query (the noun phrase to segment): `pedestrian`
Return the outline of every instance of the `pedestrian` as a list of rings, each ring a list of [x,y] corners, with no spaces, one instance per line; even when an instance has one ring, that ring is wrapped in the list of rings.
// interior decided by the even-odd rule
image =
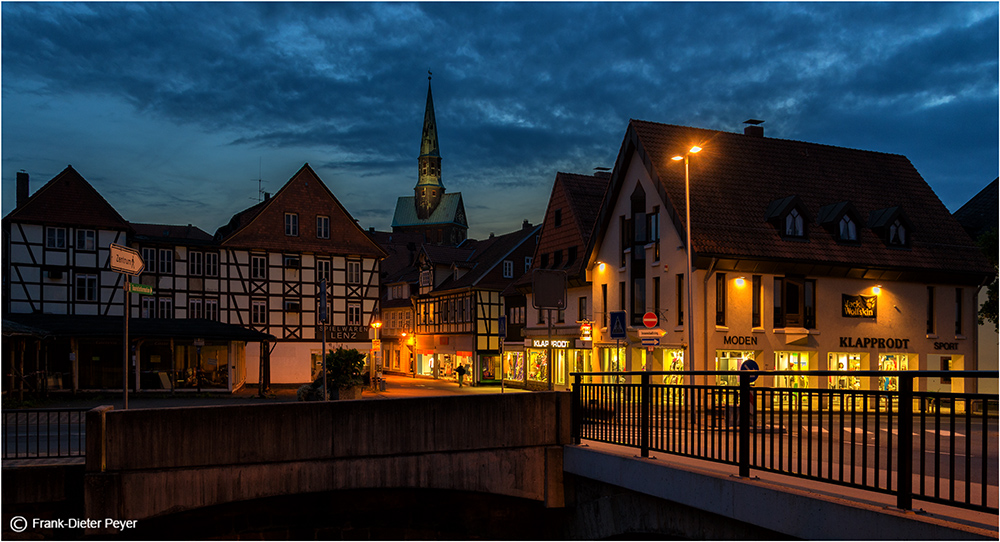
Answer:
[[[460,363],[457,368],[458,380],[459,387],[463,387],[463,378],[466,372],[464,365]]]

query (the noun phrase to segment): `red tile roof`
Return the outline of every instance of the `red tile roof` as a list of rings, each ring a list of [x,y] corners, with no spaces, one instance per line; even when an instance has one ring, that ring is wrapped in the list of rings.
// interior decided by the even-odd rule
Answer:
[[[796,262],[831,268],[860,268],[914,272],[958,273],[971,282],[990,270],[983,256],[905,156],[794,141],[632,120],[624,137],[600,220],[602,230],[606,229],[622,178],[636,151],[653,180],[663,187],[671,220],[683,238],[685,211],[685,178],[683,161],[671,161],[671,157],[685,152],[695,143],[704,149],[690,159],[692,245],[696,256],[739,260]],[[770,203],[793,196],[798,198],[811,222],[807,224],[807,240],[785,239],[765,217]],[[815,223],[822,207],[847,201],[860,215],[857,244],[838,243],[832,233]],[[912,225],[909,248],[889,247],[867,224],[874,213],[898,206]]]
[[[20,206],[6,216],[3,221],[43,224],[57,224],[61,226],[75,226],[121,230],[129,230],[129,225],[113,207],[71,166],[67,167],[38,190]]]

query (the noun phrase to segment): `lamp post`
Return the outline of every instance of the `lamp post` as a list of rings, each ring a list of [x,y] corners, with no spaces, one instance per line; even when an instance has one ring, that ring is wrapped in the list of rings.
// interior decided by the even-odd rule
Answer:
[[[674,156],[671,160],[678,161],[683,159],[685,167],[686,227],[687,272],[687,319],[686,326],[688,330],[688,355],[690,359],[684,361],[689,370],[694,370],[694,347],[693,304],[693,271],[691,237],[691,215],[689,161],[690,155],[703,150],[698,146],[692,146],[689,151],[682,156]]]
[[[381,365],[379,361],[381,358],[381,347],[379,337],[379,330],[382,325],[381,321],[376,320],[370,324],[374,331],[374,335],[371,367],[370,370],[370,378],[373,390],[378,391],[379,389],[379,381],[381,377]]]

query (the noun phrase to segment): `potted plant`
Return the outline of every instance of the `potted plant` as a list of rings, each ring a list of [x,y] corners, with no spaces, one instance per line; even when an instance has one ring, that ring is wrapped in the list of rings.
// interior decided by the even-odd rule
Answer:
[[[328,386],[330,390],[330,399],[361,399],[363,380],[364,354],[355,349],[338,348],[337,350],[328,353],[325,360]],[[322,374],[314,383],[301,386],[297,394],[299,400],[303,401],[322,400]]]

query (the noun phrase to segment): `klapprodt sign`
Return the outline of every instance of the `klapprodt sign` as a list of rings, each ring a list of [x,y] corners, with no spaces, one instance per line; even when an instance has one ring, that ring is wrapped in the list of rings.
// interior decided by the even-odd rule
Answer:
[[[109,265],[112,270],[131,275],[138,275],[144,270],[144,263],[140,255],[136,250],[123,246],[112,243],[110,246],[110,252]]]

